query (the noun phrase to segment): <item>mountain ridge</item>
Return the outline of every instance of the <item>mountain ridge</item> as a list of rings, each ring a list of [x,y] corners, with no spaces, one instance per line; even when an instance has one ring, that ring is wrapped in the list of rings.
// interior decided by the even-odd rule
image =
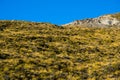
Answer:
[[[80,26],[93,27],[109,27],[116,26],[120,26],[120,13],[115,13],[117,14],[109,14],[101,16],[95,18],[91,18],[80,20],[76,20],[72,22],[62,25],[63,26]]]

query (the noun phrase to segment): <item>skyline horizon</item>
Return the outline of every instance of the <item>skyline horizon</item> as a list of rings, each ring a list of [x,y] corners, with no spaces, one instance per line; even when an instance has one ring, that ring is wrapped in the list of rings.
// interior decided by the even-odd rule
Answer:
[[[43,23],[41,22],[45,23],[49,23],[53,24],[55,23],[41,21],[37,21],[25,20],[12,19],[10,19],[10,21],[21,21],[32,22]],[[104,14],[94,17],[92,17],[92,18],[96,18],[101,16],[114,14],[120,13],[120,12],[113,12],[115,13]],[[91,17],[90,18],[86,18],[73,20],[71,22],[78,20],[92,19],[91,18]],[[54,24],[57,25],[62,25],[67,24],[65,23],[63,24]],[[5,18],[4,20],[6,20]],[[70,23],[69,21],[68,23]],[[8,21],[9,21],[9,20],[8,20]]]
[[[118,0],[109,0],[111,1],[98,0],[96,3],[96,0],[86,0],[82,1],[78,0],[57,0],[59,1],[53,0],[34,0],[23,0],[19,1],[13,0],[2,0],[0,4],[1,13],[0,14],[0,20],[21,20],[25,21],[40,22],[48,22],[54,24],[60,25],[71,22],[76,20],[80,20],[89,18],[93,18],[108,14],[112,14],[120,12],[120,4],[119,6],[120,1]]]

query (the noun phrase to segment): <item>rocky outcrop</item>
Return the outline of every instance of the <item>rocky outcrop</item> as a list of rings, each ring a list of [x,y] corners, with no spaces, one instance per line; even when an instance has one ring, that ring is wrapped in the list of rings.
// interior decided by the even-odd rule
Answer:
[[[113,13],[112,15],[106,15],[95,18],[87,19],[81,20],[77,20],[67,24],[62,25],[65,26],[69,26],[67,25],[77,26],[81,26],[94,27],[109,27],[116,26],[120,26],[120,20],[115,17],[113,17]]]

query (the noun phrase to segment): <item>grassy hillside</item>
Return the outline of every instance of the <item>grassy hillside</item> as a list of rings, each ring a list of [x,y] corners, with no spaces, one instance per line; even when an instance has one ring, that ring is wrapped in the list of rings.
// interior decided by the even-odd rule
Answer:
[[[116,13],[118,14],[112,14],[111,16],[119,20],[120,20],[120,13]]]
[[[0,21],[0,80],[120,80],[120,28],[117,27],[113,28],[98,28],[76,27],[78,26],[72,27],[58,27],[58,26],[47,23],[35,23],[31,22],[13,21]]]

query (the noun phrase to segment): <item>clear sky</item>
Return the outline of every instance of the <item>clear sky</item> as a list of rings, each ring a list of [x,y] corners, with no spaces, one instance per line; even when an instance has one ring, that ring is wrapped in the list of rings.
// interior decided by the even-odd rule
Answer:
[[[58,24],[58,25],[70,22],[76,20],[88,18],[92,18],[105,14],[120,12],[120,0],[0,0],[0,20],[24,20],[28,21],[43,22],[49,22],[54,24]]]

